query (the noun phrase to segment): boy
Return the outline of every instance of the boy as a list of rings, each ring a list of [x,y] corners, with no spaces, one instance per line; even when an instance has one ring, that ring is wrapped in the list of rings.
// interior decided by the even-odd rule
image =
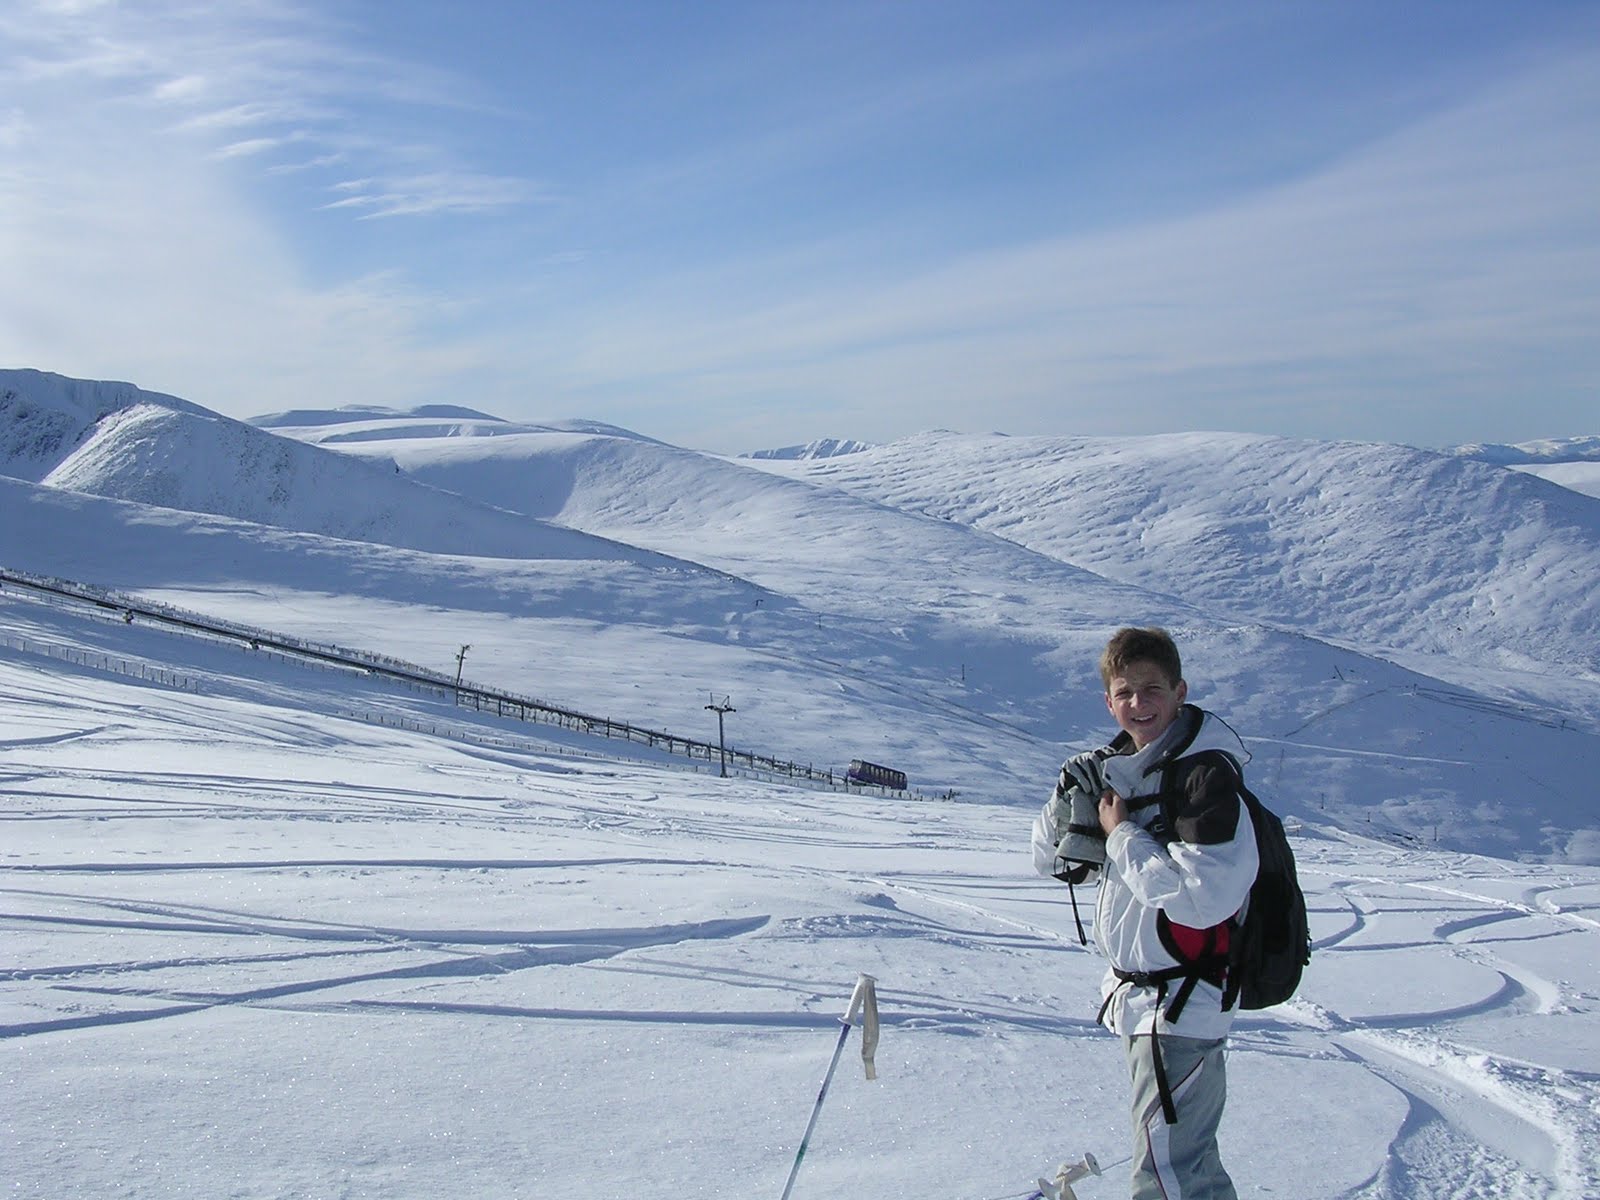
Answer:
[[[1132,1200],[1235,1200],[1236,1192],[1219,1156],[1217,1134],[1225,1098],[1224,1045],[1235,1013],[1222,1007],[1229,921],[1244,905],[1258,868],[1253,824],[1237,791],[1247,753],[1235,733],[1217,717],[1189,704],[1178,649],[1164,629],[1123,628],[1112,637],[1099,663],[1108,708],[1120,731],[1108,746],[1070,758],[1033,829],[1033,853],[1038,871],[1076,883],[1100,872],[1094,924],[1096,942],[1110,965],[1103,982],[1100,1021],[1123,1039],[1132,1081]]]

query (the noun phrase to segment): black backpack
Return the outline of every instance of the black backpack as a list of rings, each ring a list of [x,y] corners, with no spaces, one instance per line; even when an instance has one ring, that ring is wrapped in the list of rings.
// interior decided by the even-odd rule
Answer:
[[[1227,980],[1223,998],[1224,1010],[1237,1001],[1241,1009],[1256,1010],[1285,1002],[1295,993],[1311,954],[1306,902],[1297,878],[1295,859],[1281,820],[1245,786],[1241,776],[1237,789],[1251,816],[1260,863],[1243,917],[1231,931]]]
[[[1260,863],[1241,919],[1229,920],[1226,952],[1210,952],[1188,961],[1174,945],[1168,947],[1183,964],[1149,977],[1156,983],[1183,981],[1166,1016],[1175,1022],[1198,978],[1222,978],[1222,1008],[1261,1009],[1285,1002],[1295,993],[1310,958],[1311,947],[1305,898],[1298,882],[1294,855],[1281,820],[1246,787],[1237,761],[1224,751],[1201,752],[1227,763],[1235,777],[1236,789],[1252,821]],[[1178,799],[1174,781],[1177,763],[1166,765],[1159,797],[1163,809],[1165,837],[1173,826],[1171,807]]]

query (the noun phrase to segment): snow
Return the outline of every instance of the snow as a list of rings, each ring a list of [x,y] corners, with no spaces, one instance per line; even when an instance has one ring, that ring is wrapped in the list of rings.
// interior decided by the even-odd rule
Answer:
[[[1600,461],[1600,436],[1535,439],[1511,445],[1492,443],[1475,443],[1454,448],[1447,453],[1503,465],[1544,464]]]
[[[756,459],[768,459],[791,460],[827,458],[856,453],[873,448],[875,444],[848,439],[822,438],[804,444],[751,452],[741,457]]]
[[[1373,1199],[1600,1196],[1600,824],[1596,820],[1600,700],[1593,601],[1568,574],[1594,576],[1598,500],[1499,467],[1406,449],[1223,436],[1042,441],[935,434],[830,460],[733,462],[576,421],[477,435],[442,430],[486,414],[379,414],[287,424],[295,442],[103,384],[22,392],[35,429],[70,431],[50,448],[0,411],[0,567],[75,579],[221,618],[401,658],[467,678],[700,738],[713,737],[707,695],[732,695],[731,743],[835,767],[858,755],[908,770],[914,799],[798,789],[575,733],[456,709],[447,697],[123,620],[117,611],[0,589],[0,922],[9,949],[0,988],[6,1193],[24,1197],[779,1195],[858,973],[876,975],[883,1022],[876,1082],[865,1081],[851,1036],[795,1188],[795,1199],[901,1195],[968,1200],[1014,1195],[1055,1162],[1093,1152],[1108,1172],[1077,1187],[1082,1198],[1122,1195],[1127,1116],[1120,1046],[1093,1023],[1101,961],[1077,943],[1062,888],[1031,873],[1026,834],[1061,757],[1108,732],[1092,661],[1116,623],[1161,619],[1179,633],[1194,694],[1246,736],[1256,787],[1288,817],[1310,905],[1316,952],[1299,996],[1235,1027],[1223,1148],[1243,1196]],[[318,431],[360,425],[371,437],[330,444]]]
[[[1600,622],[1600,594],[1591,584],[1600,572],[1600,509],[1592,499],[1514,472],[1398,446],[1214,434],[1122,439],[928,437],[903,441],[871,455],[809,464],[802,477],[839,486],[885,503],[981,528],[1038,551],[1255,621],[1390,653],[1423,650],[1494,668],[1531,653],[1542,661],[1600,669],[1600,648],[1589,634]]]
[[[181,411],[203,411],[188,402],[165,394],[146,392],[129,383],[85,381],[31,369],[0,371],[0,473],[37,481],[78,444],[101,418],[137,404],[150,403]]]
[[[1479,443],[1457,447],[1447,452],[1459,456],[1510,467],[1592,497],[1600,496],[1600,437],[1585,437],[1536,439],[1512,445]]]
[[[1593,497],[1600,497],[1600,462],[1581,461],[1555,463],[1544,465],[1519,465],[1516,469],[1539,477],[1574,491]]]

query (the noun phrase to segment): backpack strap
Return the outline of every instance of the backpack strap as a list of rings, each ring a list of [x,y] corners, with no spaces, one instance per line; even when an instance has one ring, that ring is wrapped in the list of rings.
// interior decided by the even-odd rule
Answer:
[[[1243,939],[1238,936],[1241,923],[1240,914],[1236,914],[1227,921],[1230,927],[1229,949],[1225,962],[1226,969],[1221,1006],[1224,1012],[1231,1010],[1238,1001],[1242,980],[1241,973],[1238,969],[1238,958],[1243,946]],[[1258,828],[1260,802],[1244,782],[1242,767],[1233,754],[1219,750],[1212,753],[1227,763],[1232,772],[1235,789],[1243,809],[1242,818],[1250,820],[1253,828]]]
[[[1169,1024],[1176,1024],[1197,983],[1209,976],[1215,984],[1217,969],[1226,963],[1225,955],[1213,954],[1199,960],[1151,972],[1130,972],[1111,967],[1111,972],[1119,981],[1119,987],[1105,998],[1097,1016],[1097,1023],[1102,1022],[1112,1000],[1120,986],[1151,987],[1157,989],[1157,1008],[1162,1010],[1163,1019]],[[1168,985],[1177,981],[1182,981],[1173,994],[1171,1002],[1167,1003]]]
[[[1151,1042],[1152,1064],[1164,1121],[1169,1126],[1177,1124],[1177,1116],[1171,1088],[1165,1068],[1159,1035],[1153,1028],[1150,1035]]]
[[[1096,1023],[1102,1023],[1116,992],[1124,985],[1153,986],[1157,991],[1156,1002],[1158,1009],[1165,1004],[1168,984],[1175,979],[1184,979],[1171,1005],[1167,1009],[1167,1019],[1174,1022],[1193,989],[1197,977],[1185,968],[1177,967],[1149,973],[1112,970],[1120,982],[1117,988],[1107,995],[1100,1008]],[[1159,1035],[1152,1023],[1151,1038],[1152,1065],[1165,1124],[1173,1125],[1177,1123],[1176,1109],[1162,1054]]]
[[[1080,945],[1087,945],[1086,933],[1080,915],[1075,892],[1075,886],[1072,873],[1068,872],[1064,877],[1069,889],[1069,896]]]

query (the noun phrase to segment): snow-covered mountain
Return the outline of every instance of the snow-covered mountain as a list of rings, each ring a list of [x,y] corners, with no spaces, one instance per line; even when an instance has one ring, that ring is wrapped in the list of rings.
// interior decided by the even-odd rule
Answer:
[[[1600,462],[1600,436],[1536,439],[1514,444],[1490,443],[1473,443],[1454,447],[1445,453],[1506,466],[1586,462]]]
[[[1514,444],[1478,443],[1459,446],[1447,452],[1462,457],[1511,467],[1589,496],[1600,497],[1600,437],[1576,437],[1572,438],[1540,439]]]
[[[295,409],[251,417],[248,423],[263,428],[330,426],[365,423],[371,421],[419,420],[445,422],[465,422],[486,427],[509,424],[489,414],[467,407],[452,405],[426,405],[404,410],[375,405],[348,405],[330,409]]]
[[[0,474],[73,491],[336,538],[451,554],[513,558],[641,558],[630,548],[540,522],[450,493],[439,493],[400,473],[393,463],[364,461],[260,430],[187,402],[118,383],[100,384],[29,372],[0,372],[0,397],[11,397],[0,411]]]
[[[249,424],[315,444],[411,438],[488,437],[522,433],[579,432],[655,441],[633,432],[602,422],[574,419],[529,423],[512,422],[467,408],[445,405],[423,405],[405,411],[377,406],[347,406],[329,410],[300,409],[250,418]]]
[[[792,477],[836,486],[882,503],[983,529],[1031,549],[1129,583],[1181,596],[1201,607],[1414,662],[1417,655],[1442,655],[1486,671],[1547,665],[1600,671],[1600,588],[1600,507],[1589,497],[1488,465],[1387,444],[1315,442],[1240,434],[1200,434],[1131,438],[1022,438],[940,435],[912,438],[863,456],[806,465]]]
[[[1592,497],[1600,497],[1600,462],[1559,462],[1542,465],[1532,465],[1518,466],[1512,469],[1535,476],[1573,491]]]
[[[1476,849],[1578,860],[1596,853],[1596,801],[1576,780],[1600,766],[1599,602],[1587,582],[1600,573],[1600,523],[1595,500],[1491,465],[1399,447],[1225,435],[1057,440],[935,433],[823,461],[726,460],[584,421],[509,428],[482,413],[400,414],[300,411],[279,435],[203,413],[143,404],[109,414],[33,491],[12,489],[11,507],[49,535],[0,537],[0,563],[133,589],[296,633],[390,652],[370,605],[454,612],[425,636],[427,661],[440,666],[461,642],[498,647],[478,671],[519,691],[535,676],[544,695],[660,728],[701,720],[695,695],[741,693],[739,733],[752,748],[821,763],[861,756],[901,766],[931,790],[1031,797],[1065,745],[1092,742],[1105,725],[1092,661],[1108,630],[1131,620],[1171,625],[1190,649],[1191,683],[1269,753],[1287,801]],[[224,570],[187,566],[198,538],[226,551]],[[1505,798],[1491,815],[1461,799],[1486,786]],[[92,508],[69,495],[89,491],[135,504]],[[1522,747],[1488,764],[1473,749],[1484,743]],[[136,556],[96,552],[109,543],[143,547]],[[232,519],[181,522],[180,509]],[[1572,797],[1552,818],[1542,796]]]
[[[1224,614],[1398,657],[1441,653],[1483,672],[1548,663],[1600,670],[1600,645],[1587,633],[1600,625],[1600,510],[1588,497],[1490,466],[1395,445],[1309,442],[1241,434],[1078,439],[927,434],[847,457],[804,462],[746,461],[794,481],[829,485],[893,510],[893,519],[800,489],[769,485],[693,452],[602,438],[527,437],[450,444],[399,432],[358,448],[438,487],[674,554],[690,554],[708,527],[730,534],[706,551],[724,569],[747,574],[752,558],[768,556],[794,589],[883,559],[905,591],[923,574],[931,594],[945,586],[964,549],[929,559],[882,528],[904,529],[908,512],[995,535],[1058,568],[1062,563]],[[797,544],[775,549],[760,531],[769,513],[787,511]],[[824,502],[853,515],[842,521],[818,512]],[[1034,569],[1011,564],[998,578]]]
[[[800,445],[756,451],[740,456],[753,459],[802,460],[829,458],[858,453],[873,448],[874,444],[855,440],[824,438]]]
[[[140,404],[163,406],[174,411],[205,414],[206,409],[176,397],[145,391],[129,383],[79,380],[32,369],[0,369],[0,474],[37,481],[72,453],[101,419]]]

